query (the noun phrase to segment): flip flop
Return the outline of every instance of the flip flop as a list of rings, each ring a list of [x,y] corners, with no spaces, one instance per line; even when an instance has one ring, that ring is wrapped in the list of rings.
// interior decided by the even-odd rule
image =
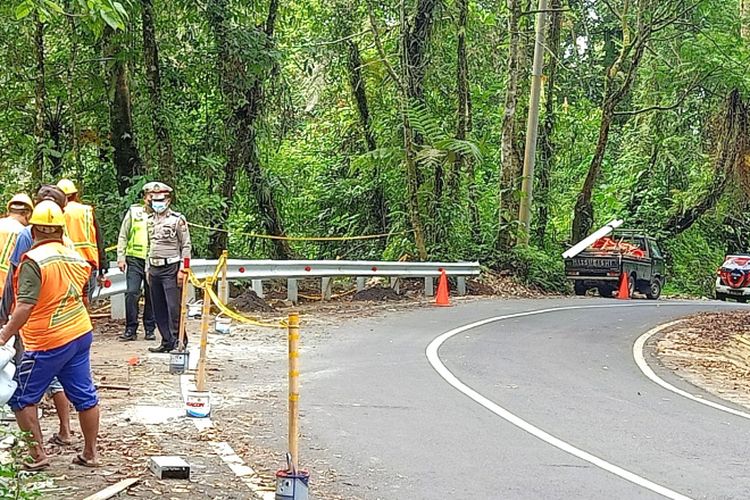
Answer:
[[[50,465],[49,459],[45,458],[45,459],[35,462],[31,463],[27,462],[22,463],[21,467],[24,471],[31,472],[36,472],[41,471],[47,469]]]
[[[84,458],[82,454],[78,454],[72,461],[73,464],[85,467],[92,468],[97,468],[102,465],[98,462],[93,462],[88,460]]]
[[[68,440],[68,441],[61,439],[57,433],[54,433],[50,439],[49,438],[48,444],[55,445],[61,447],[69,446],[73,444],[72,440]]]

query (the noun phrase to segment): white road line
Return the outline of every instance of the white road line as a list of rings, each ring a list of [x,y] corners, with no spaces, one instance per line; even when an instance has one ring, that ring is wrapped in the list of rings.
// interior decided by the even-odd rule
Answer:
[[[750,420],[750,414],[700,397],[689,393],[670,384],[655,374],[655,373],[648,364],[643,354],[644,348],[646,343],[650,338],[666,329],[681,323],[681,320],[672,322],[662,325],[647,332],[637,339],[633,346],[633,356],[636,363],[645,376],[658,385],[665,389],[688,399],[721,411]]]
[[[689,500],[691,498],[667,488],[591,454],[566,442],[535,426],[483,396],[473,389],[459,380],[440,360],[438,352],[441,346],[452,337],[472,329],[492,323],[505,320],[572,310],[636,307],[655,307],[694,306],[697,304],[656,304],[652,306],[645,304],[624,304],[616,305],[572,306],[545,309],[495,317],[475,322],[449,331],[439,336],[430,343],[426,350],[426,355],[430,363],[440,376],[456,389],[493,413],[515,426],[545,442],[561,450],[630,482],[668,498],[676,500]]]

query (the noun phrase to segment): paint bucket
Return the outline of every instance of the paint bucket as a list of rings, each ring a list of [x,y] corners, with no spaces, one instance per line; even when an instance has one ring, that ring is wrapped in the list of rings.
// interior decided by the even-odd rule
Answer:
[[[187,416],[198,418],[205,418],[209,416],[211,411],[210,400],[210,392],[206,391],[188,390],[185,403]]]
[[[295,472],[287,470],[278,470],[276,476],[277,486],[275,496],[275,500],[308,500],[309,476],[309,472],[305,471],[299,471]]]
[[[202,301],[198,301],[196,302],[192,302],[188,304],[187,311],[187,317],[190,319],[196,319],[202,317]]]
[[[220,334],[231,334],[231,325],[232,321],[231,318],[227,318],[222,316],[223,315],[218,315],[215,319],[215,331]]]
[[[179,375],[183,374],[187,371],[189,364],[189,351],[174,351],[170,352],[170,356],[169,373],[175,375]]]

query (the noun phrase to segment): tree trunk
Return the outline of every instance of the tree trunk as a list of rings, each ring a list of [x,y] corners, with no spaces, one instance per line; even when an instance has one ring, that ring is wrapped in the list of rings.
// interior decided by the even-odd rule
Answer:
[[[554,159],[555,150],[552,139],[555,121],[555,87],[557,71],[559,64],[562,19],[561,0],[552,0],[551,5],[552,12],[550,20],[548,40],[549,60],[547,67],[548,71],[546,90],[545,115],[540,138],[540,163],[538,171],[538,187],[536,196],[538,209],[536,228],[536,238],[540,246],[544,244],[549,216],[549,202],[550,180]]]
[[[408,64],[407,89],[410,102],[424,103],[424,90],[423,83],[426,72],[427,62],[427,51],[434,23],[435,11],[441,0],[418,0],[416,12],[410,27],[405,33],[406,53],[406,60]]]
[[[731,92],[726,101],[722,122],[722,127],[717,135],[719,139],[715,158],[713,164],[715,173],[714,181],[706,194],[696,205],[673,216],[666,222],[663,228],[663,233],[668,237],[673,237],[687,230],[704,214],[715,207],[725,191],[730,179],[734,176],[746,192],[745,197],[750,190],[750,186],[746,185],[746,166],[747,159],[750,154],[750,109],[741,99],[739,91],[735,89]]]
[[[74,72],[77,62],[78,48],[77,39],[76,20],[74,16],[68,16],[68,24],[70,31],[71,53],[68,65],[66,69],[67,106],[70,117],[71,130],[70,134],[71,138],[71,145],[72,159],[76,180],[80,186],[83,182],[83,166],[80,157],[80,148],[78,118],[77,95],[74,82]]]
[[[468,19],[468,0],[457,0],[458,13],[457,34],[457,124],[456,139],[461,140],[467,140],[468,133],[471,129],[471,99],[466,38],[466,34]],[[449,173],[449,192],[451,197],[456,200],[460,199],[459,187],[462,173],[466,171],[470,220],[473,241],[478,244],[481,240],[481,233],[478,204],[478,196],[474,168],[473,159],[458,152],[454,165],[453,171]]]
[[[366,145],[368,151],[373,151],[378,148],[372,127],[365,81],[362,72],[362,62],[358,44],[350,38],[347,42],[347,62],[350,86],[356,103],[361,126]],[[380,168],[376,166],[374,172],[375,188],[372,194],[371,204],[372,218],[381,233],[386,233],[388,229],[387,208],[382,182]]]
[[[605,79],[605,87],[602,108],[602,114],[598,142],[583,187],[577,198],[572,226],[572,239],[576,242],[586,237],[591,230],[594,222],[594,209],[592,201],[593,191],[599,176],[608,143],[609,134],[615,111],[617,107],[629,94],[636,76],[651,33],[651,26],[640,25],[637,33],[632,41],[627,26],[627,2],[625,2],[623,17],[623,38],[621,51],[619,57],[607,71]],[[642,20],[643,13],[641,10],[638,17]],[[625,61],[626,56],[629,60]]]
[[[118,192],[120,196],[125,196],[135,176],[141,173],[141,160],[137,149],[133,127],[131,99],[127,73],[127,63],[118,53],[122,48],[120,39],[121,35],[110,31],[107,35],[108,39],[108,57],[110,61],[110,83],[111,87],[110,114],[111,143],[114,151],[114,162],[117,179]]]
[[[408,108],[413,98],[421,101],[423,97],[421,90],[421,79],[414,77],[414,71],[424,71],[421,63],[424,47],[431,23],[431,10],[429,15],[422,15],[418,13],[425,10],[419,8],[415,26],[421,26],[421,28],[407,31],[406,18],[404,0],[400,1],[400,24],[402,28],[401,45],[401,72],[402,93],[400,101],[403,129],[405,164],[407,183],[407,203],[408,211],[414,233],[415,246],[420,260],[426,260],[428,256],[423,222],[419,196],[419,175],[416,162],[415,141],[415,135],[408,116]],[[434,0],[419,0],[419,6],[434,5]],[[414,36],[414,32],[423,33],[422,43],[418,43],[419,38]]]
[[[46,98],[45,65],[44,26],[37,18],[34,23],[34,36],[36,67],[35,96],[35,120],[34,124],[35,152],[33,166],[31,173],[32,190],[41,184],[44,176],[44,154],[43,149],[45,141],[45,118]]]
[[[515,150],[516,130],[516,114],[518,103],[519,78],[521,55],[519,44],[520,38],[520,26],[521,4],[520,0],[507,0],[507,6],[509,10],[508,27],[509,38],[508,61],[508,76],[502,125],[501,148],[501,183],[499,187],[499,223],[496,244],[498,249],[505,250],[511,247],[513,239],[513,231],[509,226],[516,216],[519,206],[518,193],[521,170],[521,164]]]
[[[263,82],[269,77],[270,69],[263,75],[255,76],[250,84],[243,64],[233,56],[229,46],[235,41],[229,39],[230,31],[228,27],[227,0],[213,0],[208,7],[210,25],[214,33],[219,55],[218,68],[221,79],[222,92],[232,112],[228,120],[228,130],[234,139],[229,149],[227,163],[221,189],[225,204],[212,222],[214,227],[224,228],[231,210],[236,181],[237,168],[241,166],[247,175],[252,193],[255,199],[264,230],[269,234],[275,236],[284,236],[285,232],[271,187],[261,168],[257,146],[256,128],[263,103]],[[265,49],[271,48],[279,0],[271,0],[265,26],[261,28],[265,35]],[[213,254],[217,255],[227,248],[227,232],[212,232],[210,239],[210,248]],[[287,240],[273,240],[273,257],[287,259],[294,256]]]
[[[750,0],[740,0],[740,6],[741,28],[741,37],[745,42],[750,42]]]
[[[150,100],[150,112],[158,156],[158,175],[165,183],[174,184],[177,175],[172,143],[168,127],[161,95],[160,64],[158,46],[156,38],[153,0],[141,0],[142,8],[142,26],[144,59],[147,87]]]

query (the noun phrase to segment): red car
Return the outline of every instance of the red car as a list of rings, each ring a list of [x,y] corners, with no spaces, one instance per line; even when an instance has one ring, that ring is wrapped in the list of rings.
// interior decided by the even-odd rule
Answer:
[[[717,273],[716,288],[715,293],[716,299],[721,300],[734,299],[744,304],[750,297],[750,255],[728,255]]]

